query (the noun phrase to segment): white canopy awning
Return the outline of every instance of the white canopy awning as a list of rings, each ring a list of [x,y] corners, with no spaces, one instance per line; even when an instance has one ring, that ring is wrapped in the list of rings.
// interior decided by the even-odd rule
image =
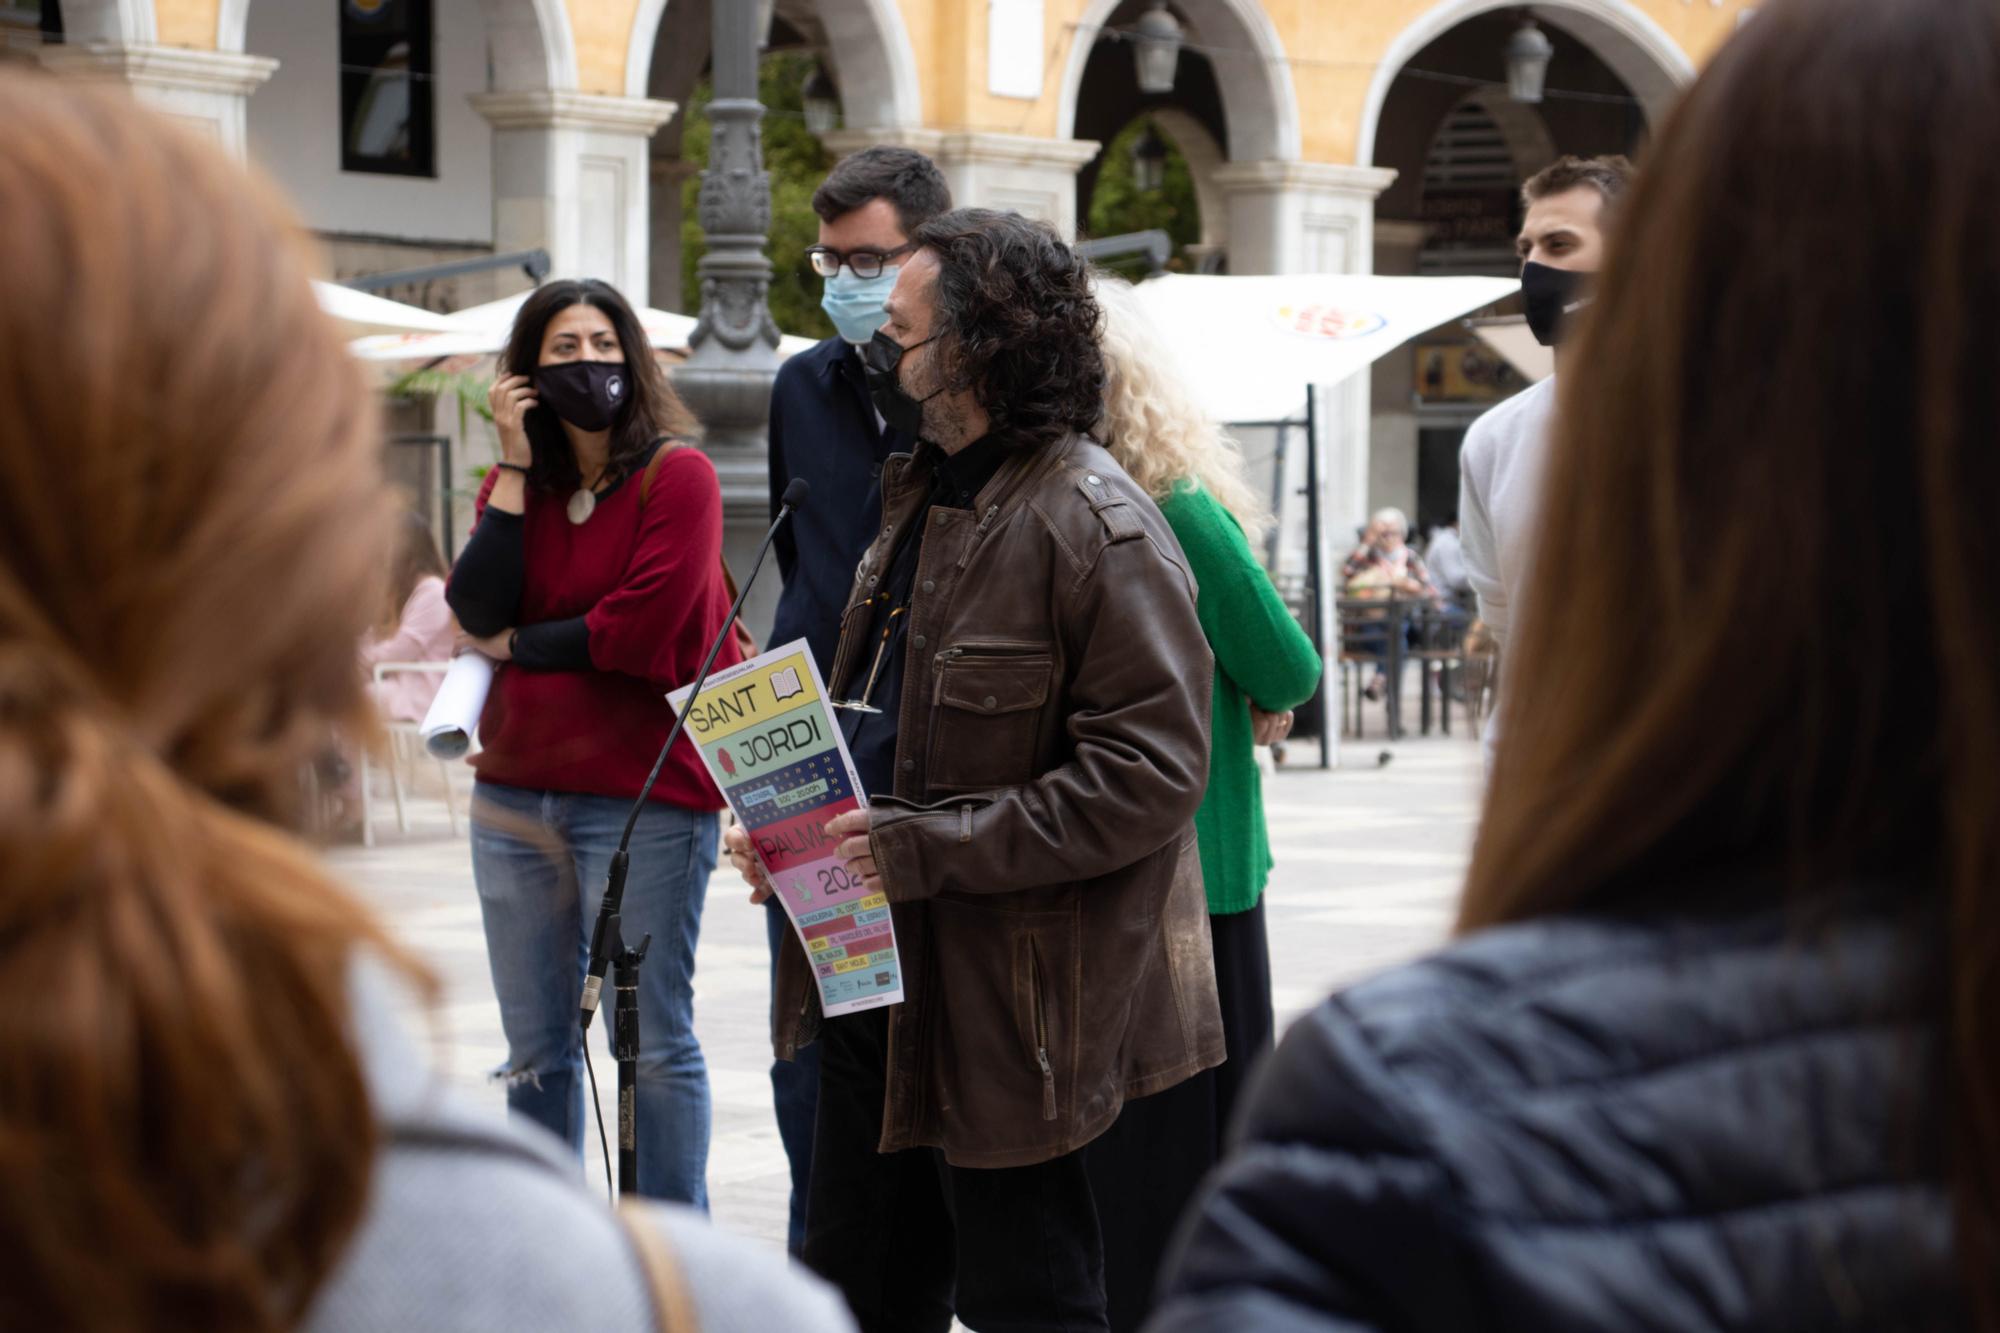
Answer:
[[[523,292],[446,316],[443,331],[360,338],[349,344],[354,355],[367,361],[415,361],[471,355],[494,355],[504,349],[518,311],[532,292]],[[691,316],[644,306],[635,312],[651,346],[663,350],[686,350],[697,320]],[[786,357],[815,344],[813,339],[788,335],[780,341],[780,354]]]
[[[1465,321],[1477,337],[1501,356],[1530,382],[1538,382],[1555,373],[1554,348],[1541,345],[1527,325],[1525,315],[1513,315]]]
[[[345,336],[355,339],[367,335],[389,335],[447,330],[451,328],[449,317],[336,284],[315,280],[312,285],[320,308],[339,323]]]
[[[1264,276],[1163,276],[1140,283],[1134,290],[1209,413],[1222,423],[1289,420],[1302,415],[1308,385],[1335,385],[1428,330],[1506,298],[1520,289],[1515,279],[1484,277],[1391,277],[1367,275],[1300,274]]]

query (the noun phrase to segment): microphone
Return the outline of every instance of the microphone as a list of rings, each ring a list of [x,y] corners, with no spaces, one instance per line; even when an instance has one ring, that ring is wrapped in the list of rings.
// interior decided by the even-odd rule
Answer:
[[[747,576],[707,654],[687,698],[678,713],[657,758],[630,811],[617,848],[610,860],[606,889],[593,929],[588,969],[582,992],[580,1024],[587,1031],[599,1006],[602,987],[609,960],[607,944],[616,945],[611,928],[619,914],[629,861],[628,847],[638,819],[668,757],[681,734],[720,649],[729,638],[777,532],[791,514],[803,505],[811,489],[804,478],[792,478],[781,497],[780,511],[768,529]]]

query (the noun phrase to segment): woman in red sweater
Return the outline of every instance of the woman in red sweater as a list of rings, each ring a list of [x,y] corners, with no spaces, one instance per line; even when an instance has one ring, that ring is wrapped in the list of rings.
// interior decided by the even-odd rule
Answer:
[[[633,310],[607,283],[585,280],[545,284],[521,308],[491,398],[503,456],[484,484],[474,531],[452,574],[447,597],[475,647],[501,663],[481,720],[472,841],[474,870],[509,1055],[504,1071],[510,1108],[583,1148],[586,1122],[578,1008],[588,939],[623,824],[673,721],[663,694],[691,680],[730,606],[720,569],[722,522],[718,476],[700,449],[673,447],[696,426],[659,372]],[[721,802],[692,749],[677,747],[650,793],[632,841],[622,927],[628,941],[653,936],[641,978],[640,1192],[704,1207],[710,1107],[706,1067],[692,1027],[692,974],[706,883],[715,863]],[[730,644],[717,666],[738,660]]]

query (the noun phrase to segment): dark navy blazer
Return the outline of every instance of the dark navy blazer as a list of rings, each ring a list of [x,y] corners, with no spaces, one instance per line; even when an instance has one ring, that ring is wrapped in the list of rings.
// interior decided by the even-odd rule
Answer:
[[[883,462],[893,453],[910,451],[915,441],[882,427],[869,398],[857,353],[837,336],[787,360],[779,370],[773,389],[769,426],[771,507],[775,518],[781,494],[794,476],[808,480],[810,500],[793,515],[774,543],[784,585],[768,643],[773,646],[805,636],[823,675],[829,671],[856,565],[880,523],[880,475]]]

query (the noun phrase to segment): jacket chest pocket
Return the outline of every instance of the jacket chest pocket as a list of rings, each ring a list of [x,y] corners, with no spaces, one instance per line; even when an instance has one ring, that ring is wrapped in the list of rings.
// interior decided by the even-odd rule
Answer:
[[[1036,743],[1044,705],[1048,699],[1054,668],[1053,655],[1045,649],[966,646],[939,652],[926,768],[928,784],[932,789],[984,790],[1025,784],[1035,776]]]

